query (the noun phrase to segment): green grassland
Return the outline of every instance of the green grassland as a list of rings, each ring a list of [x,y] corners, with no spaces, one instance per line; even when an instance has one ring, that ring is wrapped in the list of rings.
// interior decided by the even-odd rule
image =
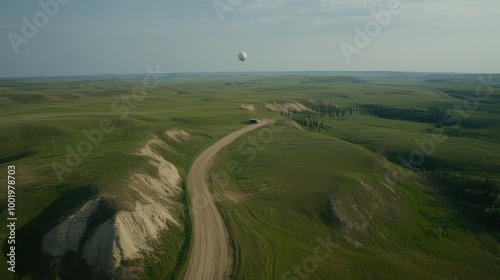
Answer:
[[[494,279],[498,269],[498,255],[500,247],[493,234],[470,221],[442,198],[415,174],[410,175],[399,182],[393,181],[394,194],[382,186],[388,169],[375,163],[384,160],[369,151],[356,145],[335,138],[287,128],[276,134],[273,141],[265,146],[252,161],[248,162],[248,157],[238,153],[237,146],[245,142],[244,138],[225,151],[219,165],[213,169],[215,191],[221,195],[219,204],[235,248],[235,279],[280,279],[285,272],[297,266],[302,266],[307,257],[314,256],[318,237],[325,239],[329,236],[341,246],[333,249],[327,260],[317,263],[317,270],[309,274],[305,272],[315,266],[310,263],[300,271],[311,276],[307,279],[341,278],[356,279],[455,279],[472,279],[476,277],[483,279]],[[343,222],[333,221],[327,216],[332,198],[341,201],[347,216],[355,224],[361,220],[367,223],[366,228],[346,228]],[[240,168],[237,174],[221,162],[235,160]],[[349,204],[355,204],[360,212],[354,211]],[[359,247],[355,246],[350,238],[360,243]],[[361,182],[372,186],[365,189]]]
[[[424,176],[423,170],[452,170],[476,178],[500,179],[500,158],[499,85],[493,86],[493,92],[476,100],[475,90],[480,83],[476,75],[457,74],[373,73],[259,74],[161,75],[156,87],[147,90],[146,98],[136,99],[132,96],[134,87],[141,87],[143,75],[0,79],[0,181],[6,182],[7,166],[15,164],[19,250],[18,277],[36,277],[48,260],[41,254],[40,239],[62,218],[68,215],[90,197],[105,196],[109,209],[102,214],[107,215],[118,209],[128,209],[137,198],[120,191],[130,174],[137,171],[150,172],[149,164],[135,152],[154,135],[169,143],[175,150],[160,150],[165,159],[175,164],[182,177],[186,177],[194,157],[216,140],[244,125],[249,118],[269,118],[275,120],[274,126],[265,127],[239,139],[220,153],[211,172],[212,187],[228,230],[233,250],[233,278],[238,279],[282,279],[283,273],[293,280],[294,267],[301,267],[320,244],[317,239],[330,240],[338,246],[320,249],[320,255],[329,254],[324,260],[308,264],[310,279],[398,279],[402,277],[420,279],[496,279],[500,268],[500,247],[498,230],[473,211],[467,201],[448,192]],[[292,128],[284,115],[265,108],[264,102],[291,102],[307,104],[322,102],[345,108],[366,104],[447,109],[450,115],[484,124],[470,136],[448,136],[442,141],[435,141],[434,124],[381,118],[358,111],[341,119],[325,119],[321,131]],[[181,228],[163,233],[153,253],[140,265],[146,269],[139,275],[144,279],[181,278],[190,244],[190,228],[186,196],[175,198],[186,207],[176,215],[184,223]],[[70,153],[98,129],[103,135],[79,163],[57,176],[53,164],[65,164]],[[400,166],[400,157],[407,159],[419,147],[416,141],[435,144],[414,173]],[[193,135],[193,140],[185,143],[168,142],[163,132],[171,128],[182,129]],[[5,254],[7,233],[2,229],[0,237],[4,252],[0,258],[0,278],[5,279],[15,278],[7,269]],[[5,191],[0,193],[0,217],[5,220],[7,212]],[[473,110],[464,109],[464,101],[478,101]],[[239,110],[241,104],[254,105],[255,111]],[[238,170],[228,166],[228,162],[236,162]],[[252,144],[248,137],[261,140]],[[102,132],[103,123],[110,132]],[[491,80],[500,81],[496,74]]]

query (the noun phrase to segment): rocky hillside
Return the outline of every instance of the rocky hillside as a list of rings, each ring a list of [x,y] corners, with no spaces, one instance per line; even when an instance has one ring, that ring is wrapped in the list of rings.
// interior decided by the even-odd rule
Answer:
[[[155,147],[167,148],[167,144],[155,136],[148,141],[137,151],[137,155],[147,157],[153,169],[151,173],[133,173],[128,179],[128,184],[121,187],[121,191],[125,192],[132,197],[137,198],[132,209],[118,210],[103,219],[103,209],[107,208],[106,193],[98,196],[88,201],[77,211],[63,220],[43,237],[43,252],[52,258],[51,265],[54,274],[59,275],[68,258],[75,259],[76,270],[90,270],[93,277],[112,277],[125,278],[126,272],[132,269],[140,269],[131,265],[134,261],[143,259],[145,254],[153,249],[152,245],[162,231],[181,226],[176,216],[182,205],[174,199],[180,195],[182,191],[179,185],[181,178],[175,166],[166,160],[156,151]],[[185,132],[175,137],[189,137]]]

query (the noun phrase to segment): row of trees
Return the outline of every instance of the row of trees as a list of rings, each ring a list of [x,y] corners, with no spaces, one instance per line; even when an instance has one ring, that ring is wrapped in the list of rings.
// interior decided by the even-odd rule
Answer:
[[[311,111],[299,111],[291,109],[287,111],[287,115],[289,118],[292,114],[296,114],[306,112],[316,115],[321,118],[336,119],[334,118],[340,119],[348,115],[352,115],[354,111],[358,111],[360,107],[356,106],[352,106],[347,108],[340,108],[335,105],[327,103],[323,103],[318,105],[316,104],[308,104],[304,102],[307,107],[311,109]],[[284,114],[283,109],[281,113],[282,117]]]
[[[417,109],[413,107],[400,107],[384,105],[366,104],[361,106],[362,112],[382,118],[401,120],[406,120],[429,123],[439,123],[444,124],[449,118],[448,114],[446,109],[431,108],[427,109]]]
[[[324,119],[320,119],[318,116],[311,114],[306,114],[301,113],[297,114],[293,114],[291,118],[294,121],[303,126],[308,130],[310,131],[317,130],[320,132],[323,127],[324,129]]]
[[[462,173],[458,174],[454,172],[440,170],[442,171],[430,171],[425,173],[430,180],[434,181],[444,188],[444,190],[450,194],[460,197],[467,203],[469,209],[486,220],[493,225],[500,228],[500,185],[497,181],[487,178],[483,179],[473,178]]]
[[[313,109],[315,114],[322,118],[335,119],[335,118],[343,120],[346,115],[352,115],[353,111],[357,111],[359,109],[355,106],[349,107],[345,109],[346,108],[340,108],[335,105],[331,104],[322,104],[318,105],[310,105],[310,109],[311,107]]]
[[[353,112],[359,110],[355,106],[344,109],[331,104],[323,104],[319,105],[315,105],[313,106],[309,105],[309,108],[315,108],[311,111],[305,111],[289,110],[285,113],[281,110],[281,116],[287,115],[285,116],[303,126],[310,131],[316,130],[321,131],[321,129],[325,128],[325,120],[333,120],[337,119],[343,121],[347,116],[351,116]]]
[[[405,120],[428,123],[434,123],[434,132],[442,133],[449,136],[462,137],[477,137],[479,134],[475,131],[470,131],[484,128],[485,124],[484,123],[466,118],[462,118],[459,116],[451,115],[447,109],[430,108],[426,109],[419,109],[412,107],[401,107],[382,105],[367,104],[361,106],[362,113],[365,113],[382,118],[401,120]]]

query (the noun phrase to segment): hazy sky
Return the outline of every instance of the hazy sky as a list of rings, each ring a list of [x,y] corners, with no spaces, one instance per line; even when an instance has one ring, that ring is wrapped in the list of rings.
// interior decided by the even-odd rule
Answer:
[[[17,76],[93,74],[118,73],[144,73],[146,67],[159,65],[162,72],[276,71],[343,70],[443,71],[450,72],[500,72],[500,0],[393,0],[379,1],[357,0],[193,0],[70,0],[12,1],[1,0],[0,8],[0,77]],[[239,50],[247,51],[249,59],[243,63],[237,60]],[[46,2],[48,8],[41,8]]]

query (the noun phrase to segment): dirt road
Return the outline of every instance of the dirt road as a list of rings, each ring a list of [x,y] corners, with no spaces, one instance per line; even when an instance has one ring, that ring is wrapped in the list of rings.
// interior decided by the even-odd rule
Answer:
[[[269,120],[263,120],[257,124],[249,125],[226,136],[202,152],[196,159],[192,165],[188,176],[187,187],[189,192],[192,211],[192,226],[193,242],[190,254],[189,262],[185,279],[190,280],[216,280],[225,279],[228,273],[229,255],[229,250],[225,227],[222,218],[215,205],[213,198],[208,189],[207,178],[207,172],[217,152],[240,136],[252,130],[269,123]]]

